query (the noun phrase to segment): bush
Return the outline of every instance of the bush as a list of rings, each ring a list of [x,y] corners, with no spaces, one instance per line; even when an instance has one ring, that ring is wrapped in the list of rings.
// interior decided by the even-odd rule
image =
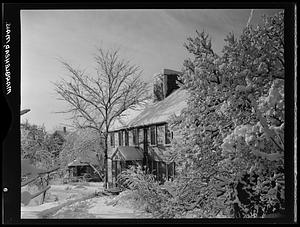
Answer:
[[[284,81],[285,77],[284,62],[284,15],[282,11],[275,15],[264,19],[264,23],[258,27],[247,26],[238,39],[232,34],[227,35],[222,57],[215,53],[210,40],[205,32],[197,32],[196,38],[189,38],[185,46],[193,57],[185,60],[181,79],[183,83],[181,87],[190,93],[187,110],[183,112],[181,116],[174,119],[172,123],[172,130],[179,135],[179,139],[173,141],[173,155],[177,163],[179,176],[199,177],[203,183],[207,183],[204,193],[208,192],[206,199],[205,212],[215,215],[219,214],[238,218],[259,217],[284,210],[284,135]],[[188,180],[181,182],[186,185]]]
[[[155,180],[155,176],[145,173],[140,166],[137,167],[133,166],[131,168],[122,172],[119,176],[118,181],[123,187],[129,189],[138,199],[136,200],[142,201],[146,205],[145,210],[153,215],[154,218],[185,218],[189,216],[191,211],[205,206],[206,200],[206,192],[205,194],[206,185],[200,183],[199,179],[190,179],[188,183],[184,178],[177,178],[173,181],[165,181],[163,185],[160,185],[158,181]],[[199,209],[196,213],[196,217],[207,217],[212,216],[208,213],[203,212],[203,209]],[[186,181],[186,184],[182,183]]]
[[[118,182],[123,188],[127,188],[136,193],[140,199],[146,203],[146,210],[156,215],[161,212],[161,207],[163,202],[166,198],[165,194],[161,188],[159,184],[155,179],[153,175],[147,174],[142,170],[141,166],[136,167],[131,165],[130,169],[124,171],[120,174],[118,178]]]

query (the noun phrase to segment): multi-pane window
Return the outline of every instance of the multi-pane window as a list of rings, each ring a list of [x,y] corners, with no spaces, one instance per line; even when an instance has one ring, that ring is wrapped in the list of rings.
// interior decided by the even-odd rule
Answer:
[[[121,146],[136,146],[143,147],[144,142],[150,143],[150,145],[165,144],[170,144],[173,136],[172,132],[169,129],[167,123],[166,125],[162,125],[158,126],[154,125],[149,127],[150,128],[143,128],[137,129],[137,128],[129,130],[123,130],[118,132],[114,132],[110,133],[110,143],[111,147],[115,147],[116,145]],[[144,138],[146,134],[148,138]],[[145,134],[144,130],[148,132]],[[118,134],[116,137],[116,133]]]
[[[110,135],[110,143],[111,147],[115,147],[115,134],[113,131]]]
[[[133,145],[138,145],[138,131],[136,128],[132,130],[133,140]]]
[[[128,132],[129,140],[129,146],[133,146],[134,145],[133,136],[134,132],[133,134],[133,130],[129,130]]]
[[[139,129],[138,130],[138,143],[139,147],[142,147],[143,145],[144,136],[144,132],[142,128],[141,128]]]
[[[165,126],[163,125],[155,127],[157,128],[157,144],[164,144],[165,132]]]
[[[114,135],[115,141],[115,145],[116,147],[119,146],[119,137],[118,132],[113,133],[116,135]]]
[[[129,134],[127,130],[125,130],[125,146],[129,146]]]
[[[150,144],[152,145],[156,145],[156,126],[151,126],[150,129]]]
[[[150,127],[148,127],[146,128],[147,132],[147,145],[149,145],[151,141],[151,138]]]
[[[119,146],[123,146],[123,131],[119,131],[118,134],[119,142]]]
[[[149,131],[148,128],[144,128],[143,131],[143,137],[144,139],[143,144],[143,148],[146,149],[147,149],[149,139],[148,138]]]
[[[165,128],[165,144],[170,144],[171,143],[172,135],[171,131],[168,129],[168,125],[166,123]]]
[[[139,129],[136,128],[135,131],[136,131],[135,135],[136,133],[136,137],[135,144],[138,145],[139,141]]]
[[[136,130],[134,129],[130,132],[132,132],[132,137],[133,145],[137,144],[136,143]]]
[[[168,164],[167,165],[167,176],[169,180],[171,178],[172,180],[175,176],[175,163],[173,162]]]

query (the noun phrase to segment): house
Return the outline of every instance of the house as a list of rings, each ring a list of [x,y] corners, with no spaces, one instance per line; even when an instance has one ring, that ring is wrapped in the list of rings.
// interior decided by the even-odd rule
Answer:
[[[108,180],[110,185],[116,185],[117,177],[119,173],[130,165],[135,164],[140,164],[145,167],[146,171],[155,175],[157,180],[161,181],[175,177],[176,165],[169,153],[173,136],[173,132],[170,131],[168,123],[172,115],[178,116],[187,105],[188,94],[186,90],[180,89],[176,82],[180,73],[176,71],[167,69],[163,69],[161,73],[163,77],[163,100],[156,102],[151,102],[138,106],[134,109],[127,110],[124,115],[114,121],[109,131],[108,152],[109,156],[108,165]]]

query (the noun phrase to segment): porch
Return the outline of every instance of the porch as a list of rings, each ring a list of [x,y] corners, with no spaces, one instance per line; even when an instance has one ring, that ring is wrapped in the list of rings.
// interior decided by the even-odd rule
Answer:
[[[150,173],[154,175],[158,181],[163,183],[164,181],[173,179],[175,176],[175,162],[171,161],[171,160],[166,153],[168,153],[164,147],[150,147],[146,153],[142,148],[131,146],[119,146],[116,150],[111,157],[111,174],[112,172],[111,186],[114,187],[118,186],[117,179],[120,173],[125,170],[129,168],[133,165],[141,165],[147,173]]]

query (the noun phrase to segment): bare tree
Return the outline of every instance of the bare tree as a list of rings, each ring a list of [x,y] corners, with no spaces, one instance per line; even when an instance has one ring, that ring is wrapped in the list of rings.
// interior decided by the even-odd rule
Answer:
[[[96,67],[96,71],[95,76],[89,76],[83,71],[74,68],[64,61],[61,61],[64,66],[70,73],[70,81],[63,79],[60,82],[54,83],[56,91],[60,99],[68,103],[68,108],[60,113],[71,113],[74,124],[79,128],[94,128],[104,140],[104,155],[105,177],[105,186],[107,189],[108,177],[108,168],[107,164],[108,156],[108,134],[110,126],[115,119],[123,114],[126,109],[133,108],[149,98],[148,93],[148,87],[147,83],[143,82],[140,78],[142,72],[138,66],[131,65],[130,62],[120,58],[118,50],[104,50],[100,47],[95,55]]]
[[[103,150],[104,150],[102,145],[104,144],[99,135],[95,130],[87,128],[88,129],[81,129],[74,132],[70,133],[66,136],[64,146],[60,154],[60,160],[61,164],[67,168],[67,164],[71,162],[75,159],[82,163],[86,163],[87,164],[94,169],[95,173],[97,173],[100,179],[104,179],[105,174],[104,167],[104,154]],[[61,169],[65,170],[64,168]]]

